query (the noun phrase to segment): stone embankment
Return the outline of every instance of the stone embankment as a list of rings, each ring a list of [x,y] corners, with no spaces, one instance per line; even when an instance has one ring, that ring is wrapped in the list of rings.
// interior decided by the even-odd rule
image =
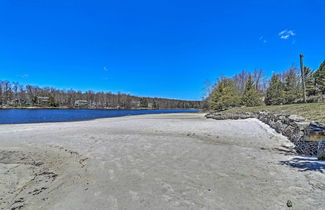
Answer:
[[[310,155],[318,155],[319,159],[325,158],[325,125],[317,122],[310,122],[306,121],[303,117],[296,115],[287,115],[277,114],[265,111],[254,113],[251,112],[239,113],[210,113],[206,115],[206,117],[218,120],[233,119],[239,119],[256,118],[263,122],[267,124],[278,132],[285,136],[289,138],[289,140],[295,144],[295,149],[299,154]]]

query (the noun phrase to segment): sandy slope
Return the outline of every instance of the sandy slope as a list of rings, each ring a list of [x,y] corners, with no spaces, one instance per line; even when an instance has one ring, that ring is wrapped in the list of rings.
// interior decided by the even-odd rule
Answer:
[[[295,209],[324,209],[325,183],[324,164],[309,158],[298,157],[286,152],[291,145],[285,138],[275,133],[256,119],[232,121],[206,120],[202,114],[163,114],[161,115],[146,115],[104,119],[80,122],[13,125],[0,125],[0,209],[163,209],[286,209],[287,200],[291,200]]]

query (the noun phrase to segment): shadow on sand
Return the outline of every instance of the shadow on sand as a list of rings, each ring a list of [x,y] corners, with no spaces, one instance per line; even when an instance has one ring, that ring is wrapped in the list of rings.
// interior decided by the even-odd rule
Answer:
[[[280,161],[281,164],[290,166],[294,168],[298,168],[300,172],[309,171],[318,171],[322,173],[324,173],[325,169],[325,161],[321,161],[314,157],[297,157],[287,161]]]

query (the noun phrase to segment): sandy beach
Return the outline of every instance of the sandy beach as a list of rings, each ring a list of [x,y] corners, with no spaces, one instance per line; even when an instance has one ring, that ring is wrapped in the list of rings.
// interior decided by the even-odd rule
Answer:
[[[219,121],[204,118],[204,114],[183,113],[185,114],[168,114],[132,116],[75,122],[5,125],[0,125],[0,209],[86,209],[248,209],[288,209],[286,201],[291,200],[294,209],[325,209],[325,184],[324,163],[311,158],[307,158],[294,155],[291,149],[293,145],[284,137],[278,134],[266,125],[255,119],[233,121],[229,120]]]

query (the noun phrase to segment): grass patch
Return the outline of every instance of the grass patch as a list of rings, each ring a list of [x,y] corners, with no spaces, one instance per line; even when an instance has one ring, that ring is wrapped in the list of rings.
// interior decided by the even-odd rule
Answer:
[[[264,106],[250,107],[238,108],[234,108],[220,112],[223,113],[234,113],[249,112],[268,111],[280,114],[289,115],[294,114],[302,116],[306,118],[306,120],[311,121],[316,121],[321,123],[325,123],[325,103],[310,103],[306,104],[296,104],[284,105]]]

